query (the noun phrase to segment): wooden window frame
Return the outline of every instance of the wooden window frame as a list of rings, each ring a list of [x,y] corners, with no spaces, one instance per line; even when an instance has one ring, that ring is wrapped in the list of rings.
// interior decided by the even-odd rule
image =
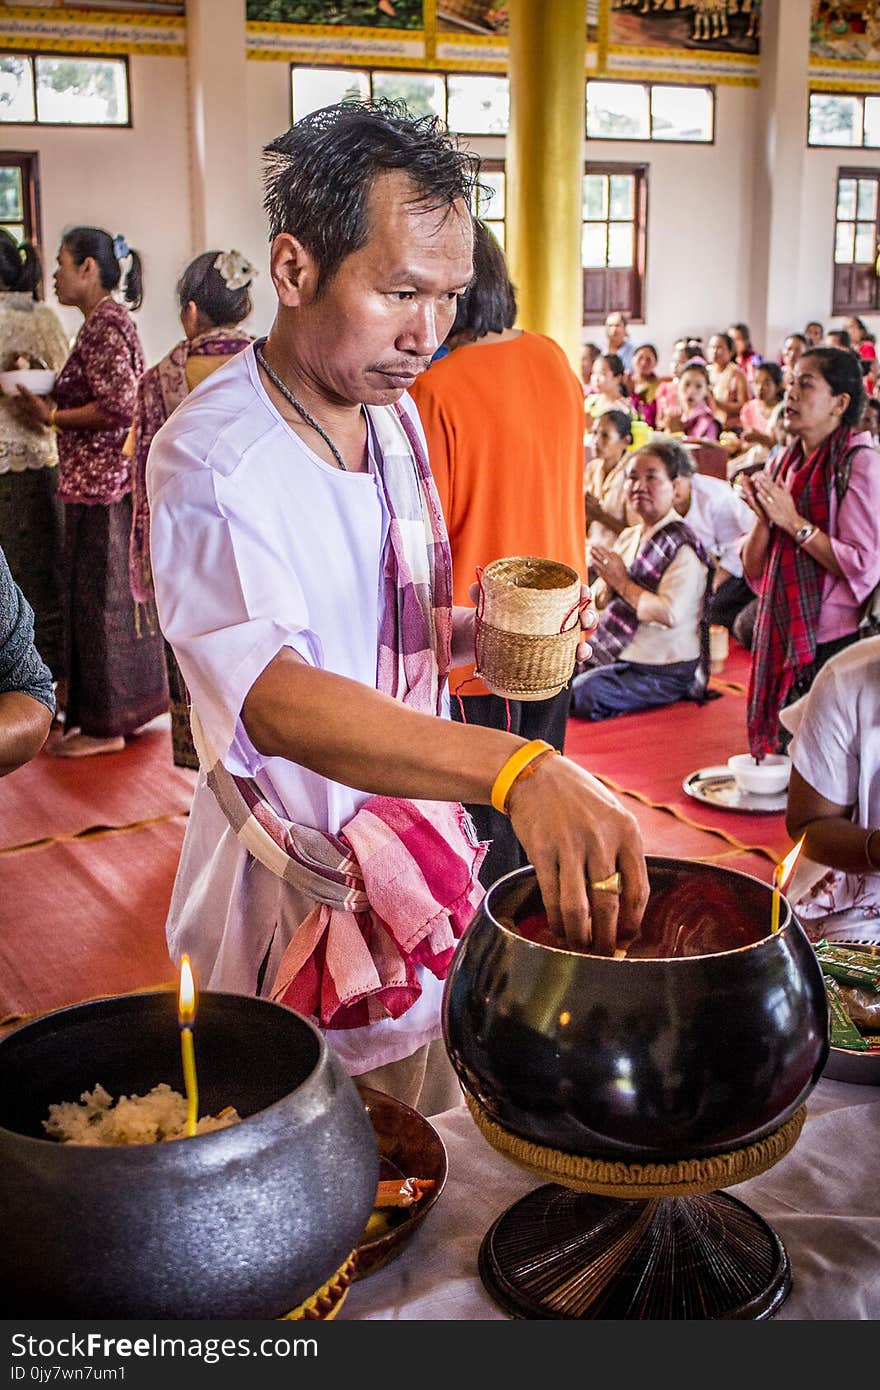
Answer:
[[[632,79],[589,76],[585,79],[584,90],[584,131],[585,139],[590,142],[606,142],[618,144],[648,143],[661,146],[681,144],[691,147],[710,148],[716,144],[717,110],[717,93],[715,84],[648,80],[644,81]],[[650,130],[647,136],[624,136],[590,135],[587,128],[588,116],[588,87],[590,82],[618,85],[636,86],[648,89],[649,99],[649,123],[651,119],[651,94],[654,88],[685,87],[697,87],[711,94],[712,112],[712,132],[710,140],[691,140],[656,137]]]
[[[24,50],[0,48],[0,56],[31,59],[31,68],[34,112],[37,112],[36,63],[37,58],[80,60],[106,62],[119,62],[124,66],[128,117],[126,122],[61,122],[40,120],[36,113],[33,121],[0,121],[0,130],[7,126],[62,130],[67,129],[120,130],[132,129],[134,125],[132,91],[129,54],[58,51]]]
[[[584,293],[582,322],[585,327],[603,324],[608,313],[617,310],[625,312],[630,323],[644,323],[646,318],[646,277],[649,192],[649,165],[645,163],[625,163],[614,161],[598,161],[586,160],[582,173],[608,175],[623,174],[634,175],[636,180],[635,251],[633,267],[629,270],[634,288],[628,306],[612,301],[609,292],[612,274],[619,274],[626,269],[616,267],[594,268],[582,267]],[[605,283],[605,306],[601,312],[588,310],[587,276],[597,278],[601,275]]]
[[[7,167],[17,166],[21,172],[23,200],[23,222],[25,230],[25,240],[32,242],[38,247],[42,247],[41,203],[40,194],[39,153],[34,151],[0,150],[0,166]]]
[[[842,166],[838,168],[835,189],[834,218],[834,237],[832,251],[832,315],[858,315],[880,312],[880,282],[876,270],[876,248],[880,247],[880,166],[871,168],[860,168],[852,166]],[[870,179],[878,186],[874,220],[875,232],[875,258],[873,262],[837,262],[834,255],[838,222],[839,186],[842,179]],[[845,294],[840,291],[846,271],[849,271],[849,293]],[[853,286],[861,281],[865,288],[862,294],[853,294]]]

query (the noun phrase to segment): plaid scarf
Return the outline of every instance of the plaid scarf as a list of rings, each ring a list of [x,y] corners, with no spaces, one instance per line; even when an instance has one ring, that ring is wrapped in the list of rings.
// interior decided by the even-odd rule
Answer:
[[[193,708],[191,714],[194,740],[209,787],[247,853],[316,902],[289,943],[269,992],[272,998],[337,1029],[357,1027],[406,1012],[421,994],[416,967],[421,964],[444,979],[457,941],[483,897],[477,876],[488,846],[478,841],[467,813],[459,804],[372,796],[337,835],[289,822],[274,811],[254,781],[230,774],[212,748]],[[380,624],[377,688],[415,709],[438,714],[449,665],[451,637],[451,558],[439,501],[418,435],[401,408],[367,408],[369,424],[379,445],[376,468],[391,519],[383,569],[384,609]]]
[[[162,360],[144,374],[139,380],[132,427],[134,446],[131,468],[132,524],[129,551],[129,577],[131,592],[136,603],[149,604],[153,596],[149,541],[149,511],[146,487],[146,464],[150,445],[155,434],[190,392],[185,371],[189,356],[231,356],[243,350],[252,340],[251,336],[234,328],[218,327],[176,345]]]
[[[778,715],[796,678],[815,662],[816,640],[825,571],[790,535],[774,526],[762,580],[753,639],[747,710],[747,724],[750,753],[757,759],[776,748],[778,736]],[[826,533],[829,525],[831,487],[835,487],[839,503],[845,492],[851,464],[850,427],[841,425],[828,436],[809,458],[805,458],[802,441],[796,440],[781,456],[772,476],[782,484],[790,480],[790,492],[798,512]]]
[[[671,521],[653,534],[628,567],[629,576],[642,587],[656,594],[665,571],[683,546],[690,546],[708,570],[707,591],[713,572],[713,563],[699,540],[684,521]],[[621,595],[615,594],[603,610],[598,627],[587,636],[592,652],[587,667],[611,665],[634,637],[639,625],[636,611]],[[704,617],[701,623],[701,665],[708,674],[708,625]]]

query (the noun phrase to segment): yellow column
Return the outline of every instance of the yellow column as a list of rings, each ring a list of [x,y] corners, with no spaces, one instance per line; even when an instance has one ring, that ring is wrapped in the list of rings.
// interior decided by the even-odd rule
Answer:
[[[507,251],[510,273],[518,294],[518,326],[549,335],[562,345],[578,374],[580,370],[582,327],[581,211],[584,134],[586,0],[510,0],[509,15],[510,127],[507,150]]]

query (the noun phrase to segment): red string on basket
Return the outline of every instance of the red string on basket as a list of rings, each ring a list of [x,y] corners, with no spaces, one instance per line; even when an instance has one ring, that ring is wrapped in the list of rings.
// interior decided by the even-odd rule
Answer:
[[[482,580],[483,566],[478,565],[475,569],[476,581],[479,588],[479,593],[474,626],[474,660],[475,674],[458,683],[452,693],[458,701],[462,722],[467,724],[464,703],[459,692],[467,685],[480,679],[477,673],[479,668],[477,649],[478,636],[483,622],[482,614],[485,602],[485,592]],[[565,632],[570,619],[581,607],[580,597],[564,616],[559,631]],[[510,732],[511,722],[510,704],[508,698],[504,697],[506,713],[506,731]]]

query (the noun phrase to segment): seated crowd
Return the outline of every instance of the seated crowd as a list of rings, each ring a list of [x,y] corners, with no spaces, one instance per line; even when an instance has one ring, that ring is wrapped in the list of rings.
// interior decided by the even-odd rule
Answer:
[[[586,561],[600,615],[591,657],[580,665],[573,683],[572,715],[593,720],[688,699],[709,699],[708,628],[723,625],[752,653],[748,708],[749,742],[755,756],[785,749],[791,736],[779,714],[806,692],[828,658],[875,629],[869,613],[880,578],[880,401],[873,396],[878,362],[873,337],[859,318],[825,334],[815,321],[786,337],[776,360],[760,358],[744,322],[709,337],[684,336],[675,342],[669,376],[658,377],[656,348],[629,340],[625,315],[613,314],[605,324],[609,351],[595,357],[585,392],[585,493]]]

